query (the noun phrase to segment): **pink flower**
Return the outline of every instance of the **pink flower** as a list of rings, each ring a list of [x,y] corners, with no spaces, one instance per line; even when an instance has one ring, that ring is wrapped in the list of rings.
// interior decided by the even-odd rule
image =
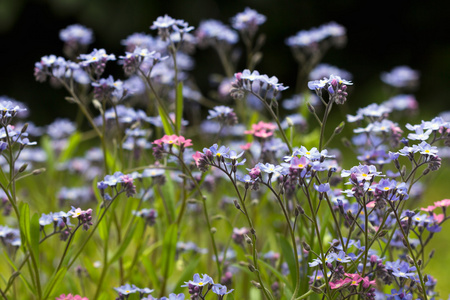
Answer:
[[[176,144],[178,141],[179,137],[176,135],[165,135],[165,137],[164,135],[162,139],[161,137],[161,141],[166,144]]]
[[[158,140],[153,141],[153,144],[160,145],[160,147],[163,143],[164,142],[160,139],[156,139]]]
[[[86,297],[82,297],[78,295],[76,295],[68,294],[67,296],[64,294],[61,295],[55,299],[58,300],[90,300]]]
[[[256,131],[254,134],[254,136],[265,139],[266,138],[267,138],[273,135],[273,132],[264,130],[259,130],[261,131]]]
[[[199,163],[198,163],[200,159],[204,156],[204,154],[198,151],[193,155],[192,154],[192,158],[193,158],[195,162],[197,167],[199,166]]]
[[[128,175],[125,175],[120,178],[122,179],[124,184],[128,184],[131,183],[132,185],[133,181],[133,178]]]
[[[433,213],[433,218],[435,222],[440,223],[444,220],[444,214],[441,214],[437,215]]]
[[[351,285],[356,286],[360,285],[359,284],[363,279],[359,274],[355,273],[356,274],[349,273],[345,273],[345,275],[349,277],[350,279],[351,277]]]
[[[186,139],[182,136],[179,136],[177,141],[176,144],[176,145],[186,147],[192,146],[193,144],[192,145],[192,140],[190,139]]]
[[[436,207],[446,207],[450,206],[450,199],[443,199],[445,200],[438,201],[434,203]]]
[[[353,282],[351,278],[344,278],[346,279],[339,280],[333,283],[334,282],[330,282],[329,284],[331,289],[337,289],[341,288],[349,283]]]
[[[247,143],[244,145],[240,145],[240,148],[243,150],[249,150],[252,144],[253,143]]]
[[[363,288],[369,288],[371,285],[374,286],[376,285],[376,281],[374,280],[370,281],[368,277],[364,277],[363,280]]]
[[[438,206],[429,206],[426,208],[421,208],[422,211],[431,212]]]
[[[252,134],[256,137],[263,138],[267,138],[273,135],[273,133],[276,128],[275,124],[270,123],[266,123],[262,121],[261,121],[256,124],[252,124],[252,130],[244,131],[245,134]]]

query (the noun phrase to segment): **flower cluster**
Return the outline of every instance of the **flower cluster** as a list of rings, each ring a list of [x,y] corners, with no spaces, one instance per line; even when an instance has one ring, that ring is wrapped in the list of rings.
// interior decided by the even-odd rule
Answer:
[[[252,129],[244,132],[245,134],[249,134],[253,135],[258,138],[265,139],[272,136],[277,126],[271,123],[268,123],[261,121],[256,124],[252,124]]]
[[[284,84],[278,82],[278,78],[274,76],[270,77],[264,74],[262,75],[256,70],[252,72],[246,68],[244,71],[235,74],[236,81],[232,84],[231,95],[232,97],[237,99],[243,97],[245,93],[252,93],[256,94],[265,99],[270,91],[273,95],[273,99],[277,96],[279,92],[280,92],[285,90],[289,88],[282,85]]]
[[[343,26],[338,24],[334,22],[330,22],[332,23],[324,24],[317,28],[313,28],[309,30],[304,30],[300,31],[294,36],[287,38],[285,42],[289,47],[298,48],[308,48],[317,49],[317,44],[328,38],[331,38],[335,40],[334,43],[338,45],[342,44],[344,38],[345,42],[346,30]]]
[[[207,118],[208,120],[211,119],[217,119],[219,123],[223,125],[232,126],[238,123],[237,117],[235,113],[232,108],[225,106],[215,106],[213,110],[209,110],[209,114]]]
[[[79,295],[74,295],[70,294],[66,295],[67,294],[61,294],[60,296],[55,299],[58,300],[90,300],[86,297],[83,297]]]
[[[399,88],[412,88],[417,87],[420,75],[418,71],[414,70],[407,66],[399,66],[394,68],[389,72],[383,72],[381,75],[381,80],[387,84],[394,87]]]
[[[259,26],[266,22],[266,17],[263,15],[258,13],[257,11],[250,8],[246,7],[244,11],[238,14],[232,18],[231,23],[232,27],[236,29],[245,32],[249,32],[251,36],[258,30]]]
[[[328,92],[330,102],[338,104],[344,104],[347,99],[347,85],[352,85],[352,82],[345,80],[338,76],[332,75],[328,78],[325,78],[318,80],[308,82],[308,87],[310,90],[314,90],[319,97],[322,97],[322,91],[325,90]]]
[[[186,139],[182,136],[172,135],[165,135],[160,139],[154,140],[153,143],[155,145],[152,150],[153,150],[154,157],[158,159],[162,158],[163,153],[173,153],[173,147],[174,145],[178,147],[179,149],[179,153],[183,153],[187,147],[193,146],[192,145],[192,140],[190,139]]]
[[[134,285],[126,284],[119,287],[113,289],[117,291],[119,295],[119,300],[128,299],[129,295],[136,293],[139,293],[140,299],[143,299],[144,295],[149,294],[153,292],[153,290],[148,288],[139,288]]]
[[[218,294],[218,300],[222,300],[225,295],[231,293],[234,289],[228,290],[227,287],[220,284],[215,284],[212,278],[204,273],[201,277],[199,274],[194,274],[193,279],[186,282],[182,287],[189,287],[189,294],[191,294],[191,299],[194,300],[204,299],[205,296],[211,289],[213,293]]]
[[[208,46],[225,45],[236,44],[239,38],[237,33],[221,22],[217,20],[203,20],[199,25],[195,33],[195,35],[200,46]]]
[[[103,199],[108,201],[112,199],[112,197],[104,191],[108,188],[110,188],[117,193],[116,195],[121,194],[119,193],[125,192],[128,198],[136,194],[136,188],[133,183],[133,179],[130,175],[125,175],[121,172],[116,172],[112,175],[108,175],[104,177],[104,180],[97,183],[97,187],[102,195]],[[120,189],[117,188],[118,185],[120,185]]]

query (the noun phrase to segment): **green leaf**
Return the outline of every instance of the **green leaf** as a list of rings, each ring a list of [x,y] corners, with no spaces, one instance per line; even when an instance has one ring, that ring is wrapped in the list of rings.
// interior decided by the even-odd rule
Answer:
[[[177,283],[175,286],[176,287],[174,291],[175,294],[182,293],[185,288],[180,287],[184,282],[189,281],[192,277],[194,273],[194,272],[198,265],[200,261],[201,257],[200,256],[195,259],[190,260],[189,264],[185,267],[182,269],[184,270]]]
[[[181,82],[179,82],[176,88],[176,132],[179,133],[180,133],[181,128],[181,124],[183,112],[183,83]]]
[[[166,115],[163,109],[159,106],[158,105],[158,109],[159,115],[160,115],[164,130],[167,135],[173,135],[174,133],[174,132],[170,124],[171,124],[170,120],[168,118],[170,117]]]
[[[280,245],[284,259],[288,265],[290,271],[290,275],[292,282],[292,286],[295,286],[296,282],[296,264],[293,249],[289,242],[288,242],[286,238],[280,235],[279,238]]]
[[[39,249],[40,231],[39,216],[36,212],[31,219],[30,230],[30,244],[33,255],[36,261],[37,266],[39,269],[40,264],[39,253]]]
[[[151,285],[153,289],[157,290],[160,288],[161,282],[156,272],[156,268],[155,267],[152,263],[151,259],[147,258],[142,260],[142,263],[145,268],[147,272],[148,277],[150,280],[152,284]]]
[[[20,273],[19,277],[20,277],[32,294],[37,294],[36,291],[36,290],[28,280]],[[16,271],[18,270],[18,269],[14,263],[9,257],[6,253],[6,252],[3,253],[5,254],[4,256],[15,272]]]
[[[28,247],[31,243],[30,242],[30,212],[29,205],[26,203],[22,202],[19,204],[20,218],[19,224],[20,228],[22,241],[23,241],[23,245],[27,245]]]
[[[262,260],[258,259],[258,263],[263,266],[269,270],[282,282],[286,285],[285,290],[285,295],[287,299],[290,299],[292,296],[292,286],[284,275],[282,274],[276,269],[266,262]]]
[[[52,276],[45,290],[44,295],[44,299],[47,299],[52,291],[54,287],[58,285],[64,277],[67,271],[67,267],[62,267],[57,273]]]
[[[162,256],[161,263],[162,261],[161,271],[162,275],[166,278],[170,277],[174,270],[175,264],[176,245],[177,241],[177,232],[178,228],[176,223],[171,224],[166,232],[164,237],[162,251]]]
[[[129,245],[132,240],[133,236],[134,233],[137,227],[136,223],[135,222],[132,226],[132,227],[128,234],[122,242],[120,248],[119,248],[111,259],[109,263],[110,264],[111,264],[118,260],[123,254]]]
[[[42,148],[45,152],[47,157],[46,164],[46,168],[49,175],[50,176],[54,173],[55,167],[55,162],[56,162],[54,150],[53,149],[51,140],[49,136],[46,135],[41,138],[40,143],[40,144]]]
[[[75,133],[71,135],[66,144],[65,148],[61,153],[59,157],[59,161],[60,163],[64,162],[73,156],[73,155],[81,141],[81,135],[79,132],[75,132]]]

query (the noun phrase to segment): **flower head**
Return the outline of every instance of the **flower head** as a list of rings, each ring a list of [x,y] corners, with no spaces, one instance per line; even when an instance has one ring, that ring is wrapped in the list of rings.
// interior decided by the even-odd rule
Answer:
[[[186,284],[181,286],[184,287],[186,287],[190,285],[192,286],[196,286],[201,287],[205,286],[209,284],[214,284],[214,283],[213,279],[209,276],[205,274],[202,274],[202,278],[197,272],[193,277],[193,280],[189,280],[189,281],[184,283]]]
[[[266,17],[264,15],[260,14],[255,10],[251,9],[247,7],[243,12],[239,13],[231,19],[232,27],[238,30],[242,31],[246,31],[253,35],[257,31],[258,27],[266,21]]]

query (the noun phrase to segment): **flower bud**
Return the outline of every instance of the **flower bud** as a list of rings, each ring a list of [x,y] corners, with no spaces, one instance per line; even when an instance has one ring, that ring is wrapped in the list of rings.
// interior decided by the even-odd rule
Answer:
[[[235,206],[239,211],[241,208],[237,200],[235,199],[234,198],[233,202]]]
[[[252,264],[248,264],[248,268],[251,272],[255,272],[256,270],[256,269]]]
[[[24,164],[19,168],[18,173],[21,173],[25,171],[28,165],[29,164],[24,163],[26,164]]]
[[[310,289],[314,292],[318,294],[322,294],[323,292],[319,287],[311,286],[310,285]]]
[[[38,175],[46,171],[46,168],[38,168],[40,169],[36,169],[32,171],[32,175]]]
[[[247,244],[252,245],[252,241],[250,237],[246,234],[244,234],[244,237]]]
[[[21,130],[21,134],[25,133],[28,127],[28,123],[25,123],[22,128]]]
[[[253,280],[251,281],[252,285],[254,285],[256,288],[261,289],[262,289],[261,285],[259,285],[261,284]]]
[[[345,125],[345,122],[341,122],[338,127],[335,128],[334,133],[337,135],[341,133]]]
[[[303,240],[302,245],[303,249],[309,252],[311,249],[309,245],[305,242]]]

